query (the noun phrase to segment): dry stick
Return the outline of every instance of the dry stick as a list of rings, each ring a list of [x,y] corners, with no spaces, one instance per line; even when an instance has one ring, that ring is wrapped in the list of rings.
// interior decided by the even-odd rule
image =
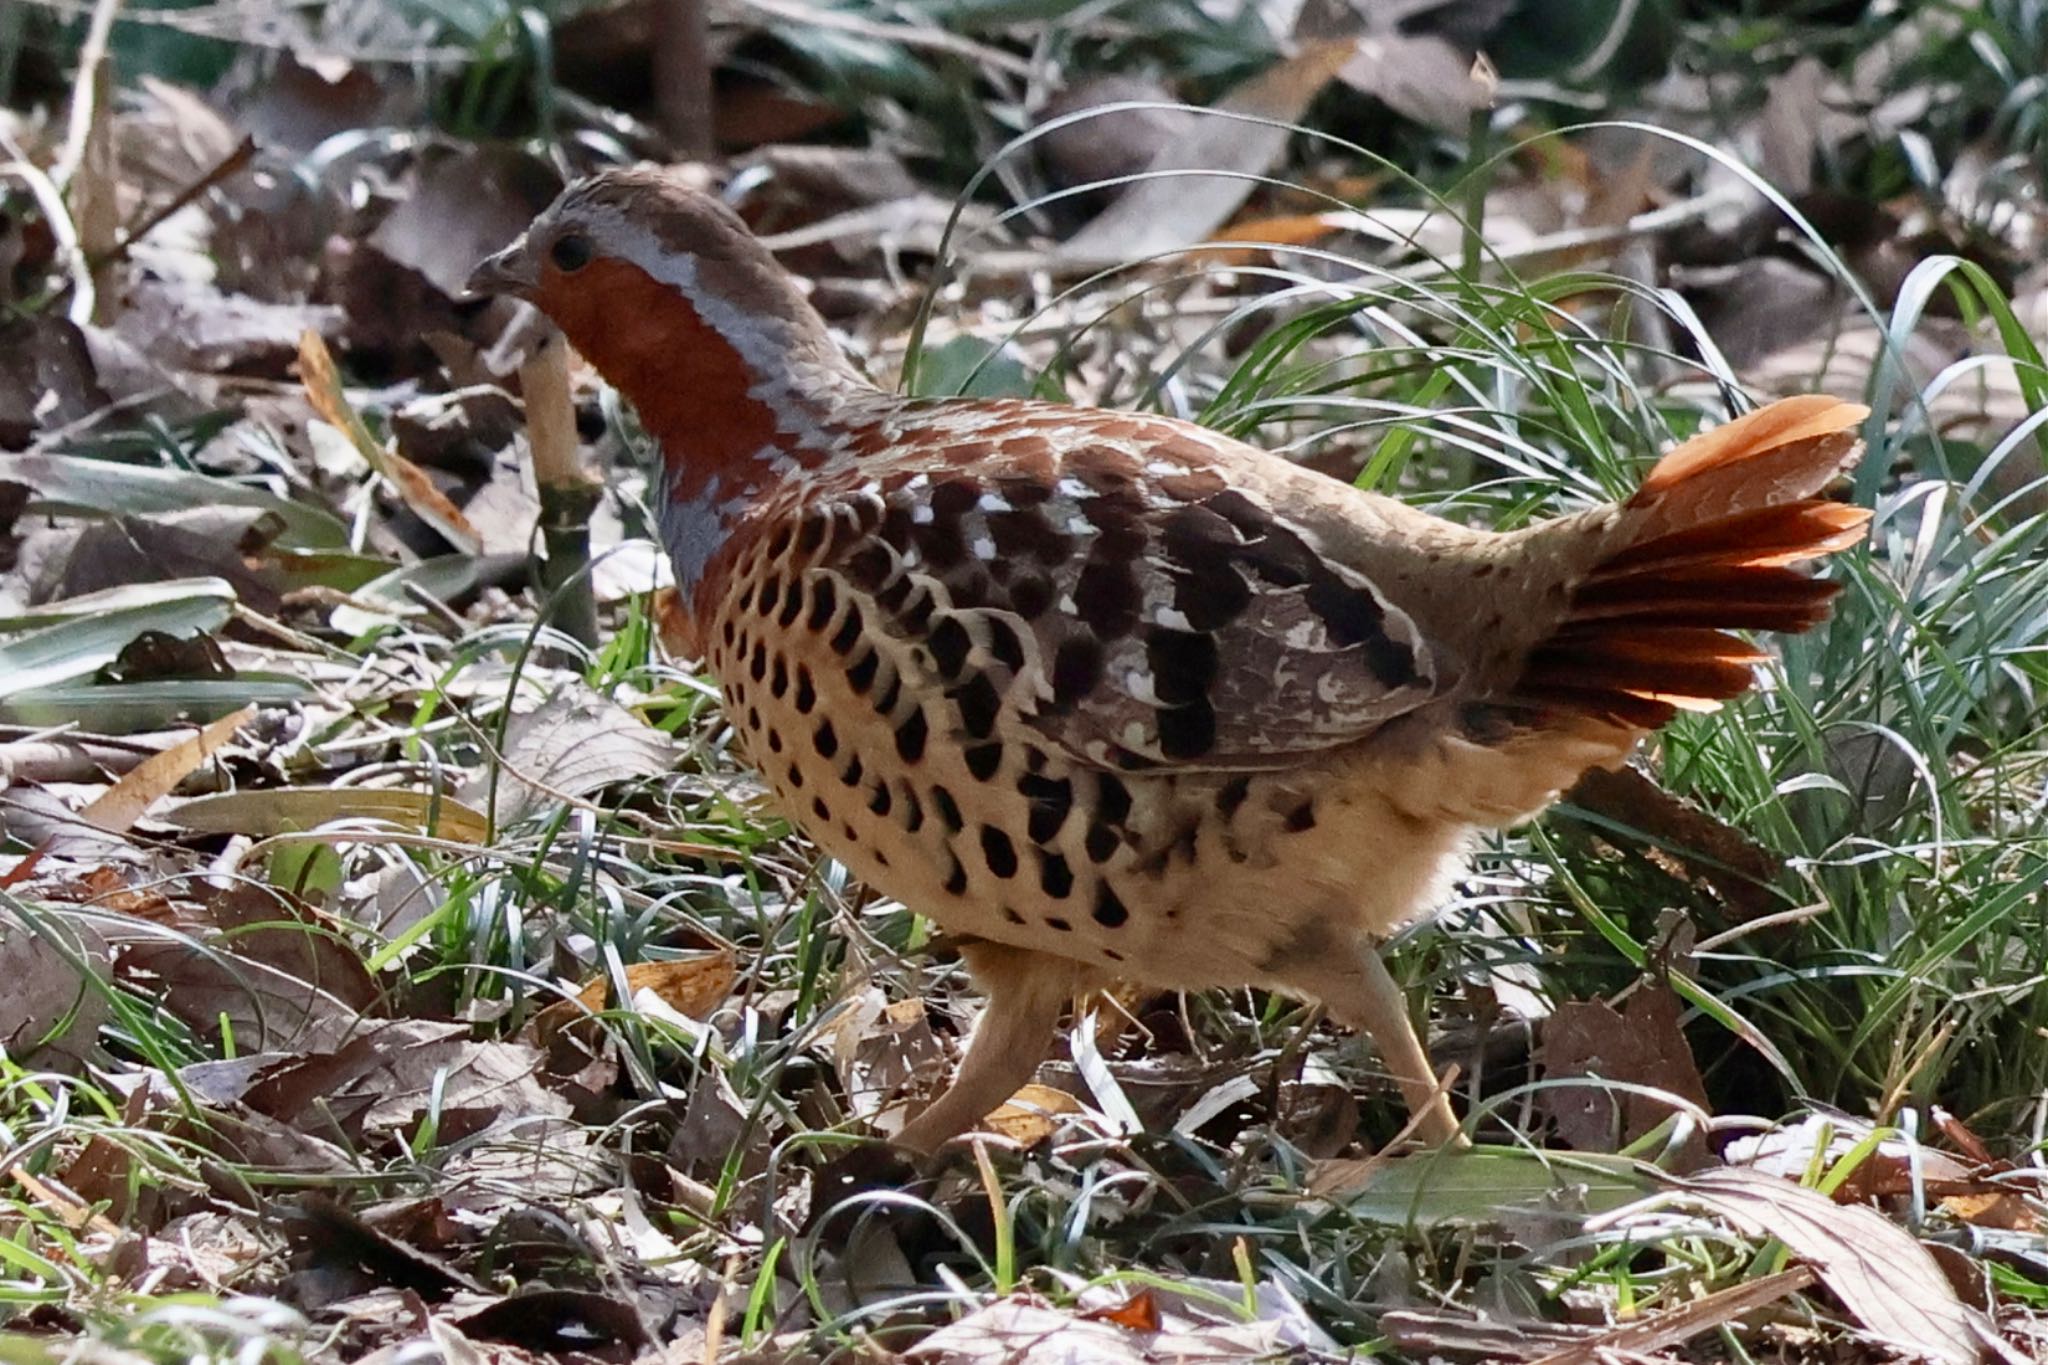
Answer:
[[[89,257],[89,263],[96,270],[126,255],[134,245],[202,195],[242,169],[252,160],[258,148],[254,136],[245,136],[229,154],[194,181],[182,189],[170,200],[131,229],[125,231],[105,254]]]
[[[118,175],[112,132],[112,81],[107,49],[120,0],[98,0],[79,60],[62,160],[54,179],[63,187],[77,234],[77,246],[89,263],[109,256],[119,236]],[[74,300],[70,316],[77,322],[108,320],[108,300],[96,267],[91,287]]]
[[[538,522],[546,555],[539,572],[549,603],[549,622],[587,647],[595,647],[598,637],[596,608],[590,574],[590,517],[600,498],[600,485],[582,469],[569,380],[567,345],[559,333],[551,330],[519,371],[540,508]]]
[[[715,152],[712,94],[713,64],[710,47],[707,0],[656,0],[652,41],[656,102],[661,130],[681,153],[695,160],[709,159]]]

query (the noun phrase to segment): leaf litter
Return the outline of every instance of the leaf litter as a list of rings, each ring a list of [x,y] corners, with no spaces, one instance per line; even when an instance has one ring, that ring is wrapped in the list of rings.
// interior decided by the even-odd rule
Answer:
[[[9,1233],[44,1257],[56,1227],[89,1233],[76,1257],[128,1292],[267,1295],[325,1334],[318,1357],[805,1359],[829,1340],[940,1361],[1332,1358],[1379,1333],[1409,1352],[1559,1360],[1675,1350],[1720,1330],[1820,1353],[1863,1334],[1946,1361],[2007,1349],[1922,1240],[1966,1230],[2023,1268],[2042,1212],[2036,1172],[1951,1125],[1938,1146],[1835,1116],[1729,1140],[1678,995],[1662,983],[1542,1002],[1537,1146],[1351,1155],[1371,1086],[1267,1042],[1270,1002],[1129,1004],[1138,1028],[1092,1031],[990,1120],[998,1140],[974,1180],[941,1172],[872,1234],[806,1232],[828,1133],[901,1111],[956,1056],[965,1018],[902,957],[923,935],[899,908],[863,898],[768,817],[701,685],[659,654],[661,565],[632,430],[577,371],[573,415],[614,475],[597,523],[608,638],[589,656],[533,632],[532,510],[507,310],[454,297],[470,262],[514,233],[568,170],[647,142],[631,121],[599,121],[549,155],[388,132],[421,112],[424,74],[464,59],[379,5],[350,26],[334,14],[277,14],[279,55],[206,95],[152,78],[105,113],[122,180],[110,184],[126,225],[92,310],[17,308],[0,350],[0,980],[0,1042],[25,1116],[51,1122],[10,1171]],[[1473,75],[1471,31],[1499,38],[1497,5],[1407,5],[1354,29],[1306,6],[1258,7],[1288,51],[1208,85],[1210,115],[1172,113],[1136,161],[1104,117],[1067,126],[1074,165],[1169,173],[1096,194],[1095,219],[966,217],[995,247],[950,285],[932,342],[964,342],[960,382],[1185,405],[1168,372],[1221,329],[1245,345],[1277,266],[1314,282],[1338,246],[1373,276],[1438,274],[1469,240],[1455,217],[1304,147],[1286,125],[1360,94],[1432,138],[1459,140],[1497,91]],[[2001,437],[2034,411],[2028,369],[1987,354],[1998,320],[1969,307],[1897,347],[1739,175],[1589,138],[1556,154],[1513,152],[1483,189],[1482,271],[1651,243],[1653,278],[1693,311],[1664,398],[1726,383],[1860,395],[1895,351],[1940,431]],[[1841,80],[1808,59],[1772,77],[1746,123],[1719,127],[1719,95],[1675,80],[1642,96],[1662,123],[1751,151],[1884,305],[1911,298],[1914,267],[1943,249],[1984,255],[2036,336],[2047,289],[2014,268],[2033,225],[1984,234],[1964,164],[1920,221],[1828,212],[1815,171],[1901,112],[1876,48]],[[764,147],[728,186],[882,375],[904,356],[919,271],[941,251],[953,183],[887,140],[870,149]],[[1801,870],[1747,831],[1626,774],[1582,798],[1629,828],[1600,831],[1601,859],[1648,866],[1741,932]],[[1564,1244],[1657,1245],[1677,1208],[1750,1239],[1754,1273],[1697,1274],[1641,1311],[1587,1288]],[[1199,246],[1219,269],[1126,297],[1112,283],[1053,293],[1045,280]],[[1514,1261],[1444,1305],[1397,1244],[1407,1234]],[[1334,1224],[1364,1231],[1369,1270],[1326,1285],[1294,1257]],[[1014,31],[962,40],[994,52],[999,119],[1030,117]],[[1073,1228],[1062,1265],[997,1269],[1019,1225]],[[4,288],[33,276],[76,291],[50,241],[25,236]],[[941,31],[842,17],[835,43]],[[1423,325],[1412,297],[1385,297],[1376,340]],[[1339,442],[1304,453],[1349,476],[1373,448]],[[8,119],[31,164],[53,159],[51,130]],[[1151,79],[1074,98],[1071,108],[1169,91]],[[165,32],[219,22],[227,6],[165,12]],[[1115,1136],[1134,1103],[1173,1137]],[[829,925],[849,940],[843,965],[819,955]],[[1817,1303],[1847,1326],[1835,1337],[1806,1325]],[[913,1290],[951,1300],[947,1311],[903,1307]],[[1028,200],[1040,167],[1010,174]]]

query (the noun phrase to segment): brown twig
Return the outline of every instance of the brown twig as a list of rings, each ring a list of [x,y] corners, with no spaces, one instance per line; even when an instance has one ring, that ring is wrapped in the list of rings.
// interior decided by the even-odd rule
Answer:
[[[135,226],[125,231],[109,248],[97,255],[88,255],[88,263],[95,271],[124,257],[134,245],[202,195],[245,167],[254,156],[258,146],[252,136],[246,136],[229,154]]]
[[[679,152],[693,159],[707,159],[715,153],[712,96],[713,67],[706,0],[656,0],[652,46],[658,123]]]

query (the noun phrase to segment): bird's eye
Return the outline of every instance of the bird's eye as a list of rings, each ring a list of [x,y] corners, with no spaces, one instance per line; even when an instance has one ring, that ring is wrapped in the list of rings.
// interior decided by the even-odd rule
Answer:
[[[590,262],[594,254],[594,249],[590,239],[582,234],[573,232],[557,237],[550,248],[550,259],[559,270],[565,273],[572,273],[581,269]]]

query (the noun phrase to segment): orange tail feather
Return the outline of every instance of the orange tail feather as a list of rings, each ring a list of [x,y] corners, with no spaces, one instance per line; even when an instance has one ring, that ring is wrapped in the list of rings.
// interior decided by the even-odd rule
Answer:
[[[1620,543],[1577,586],[1564,624],[1531,654],[1515,695],[1529,704],[1566,709],[1644,729],[1660,727],[1681,710],[1709,710],[1748,688],[1752,665],[1766,656],[1728,629],[1804,631],[1824,620],[1839,585],[1808,577],[1787,566],[1850,548],[1864,537],[1870,512],[1815,496],[1854,463],[1860,449],[1855,431],[1868,409],[1824,397],[1785,399],[1687,442],[1663,458],[1622,508],[1616,531]]]

